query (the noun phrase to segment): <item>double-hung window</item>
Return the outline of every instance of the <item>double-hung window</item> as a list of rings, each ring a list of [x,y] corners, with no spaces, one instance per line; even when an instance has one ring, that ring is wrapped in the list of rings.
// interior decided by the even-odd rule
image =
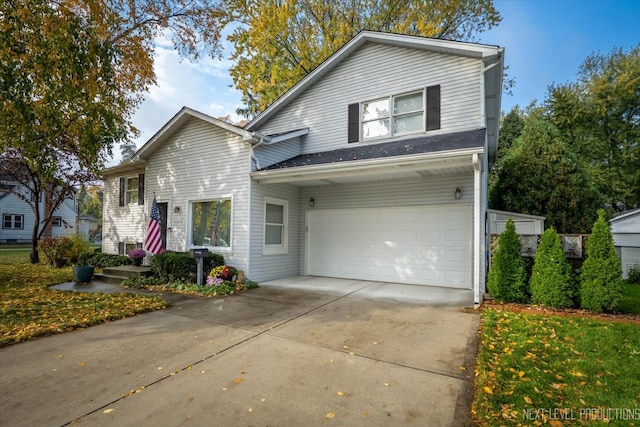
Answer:
[[[137,176],[123,177],[119,177],[119,206],[123,207],[132,204],[144,205],[144,174],[138,174]]]
[[[191,225],[190,246],[203,246],[223,248],[228,249],[231,245],[231,235],[232,231],[231,226],[232,221],[231,208],[231,199],[219,199],[221,200],[199,201],[195,201],[191,203]]]
[[[24,215],[12,214],[3,214],[3,229],[24,229]]]
[[[286,254],[288,250],[288,232],[287,228],[288,218],[288,201],[269,198],[265,198],[264,209],[265,224],[264,233],[264,254]]]

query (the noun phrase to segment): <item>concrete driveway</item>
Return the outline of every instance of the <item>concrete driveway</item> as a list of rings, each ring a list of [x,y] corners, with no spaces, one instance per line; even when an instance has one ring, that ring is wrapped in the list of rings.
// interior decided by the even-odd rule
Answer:
[[[174,304],[170,308],[82,330],[44,338],[0,349],[0,425],[15,426],[142,426],[223,425],[234,426],[399,425],[460,426],[468,423],[479,315],[461,307],[472,306],[472,292],[425,287],[339,279],[299,277],[263,283],[261,288],[227,298],[217,299],[164,295]]]

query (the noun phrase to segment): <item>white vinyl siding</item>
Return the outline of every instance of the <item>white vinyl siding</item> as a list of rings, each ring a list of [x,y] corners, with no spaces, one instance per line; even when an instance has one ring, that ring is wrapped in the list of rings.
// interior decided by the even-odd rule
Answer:
[[[270,198],[264,198],[264,241],[263,252],[265,255],[286,254],[288,250],[288,207],[289,203],[285,200]]]
[[[482,60],[379,44],[367,44],[340,64],[288,105],[257,131],[268,134],[309,127],[310,131],[302,145],[303,153],[312,153],[347,147],[347,108],[349,104],[386,97],[390,94],[400,94],[410,90],[436,85],[441,85],[441,129],[429,133],[445,133],[473,129],[484,126],[481,107],[482,95],[481,86]]]
[[[257,167],[254,163],[252,170],[261,169],[291,158],[292,158],[301,154],[301,138],[299,137],[293,139],[276,143],[272,145],[263,145],[261,144],[255,147],[253,155],[257,162]]]
[[[262,281],[293,276],[300,274],[299,261],[302,252],[301,241],[303,221],[300,215],[300,188],[289,184],[264,185],[252,182],[251,211],[251,239],[250,270],[248,276],[253,280]],[[273,199],[287,202],[288,206],[286,242],[287,248],[286,253],[274,254],[264,254],[264,245],[265,200]]]
[[[103,224],[103,234],[102,251],[106,253],[118,254],[118,243],[123,242],[131,244],[144,241],[148,216],[144,205],[132,204],[125,204],[125,206],[119,206],[120,192],[120,175],[114,176],[105,176],[104,181]],[[140,173],[145,172],[140,169]]]
[[[232,199],[231,209],[232,215],[230,249],[214,248],[210,251],[221,253],[225,258],[225,262],[247,273],[248,229],[249,225],[248,210],[248,176],[250,164],[250,145],[237,135],[196,118],[191,118],[185,123],[154,152],[147,161],[145,177],[146,206],[151,206],[150,200],[155,192],[158,202],[168,202],[168,212],[167,249],[177,251],[188,251],[192,246],[189,240],[191,202],[196,201]]]

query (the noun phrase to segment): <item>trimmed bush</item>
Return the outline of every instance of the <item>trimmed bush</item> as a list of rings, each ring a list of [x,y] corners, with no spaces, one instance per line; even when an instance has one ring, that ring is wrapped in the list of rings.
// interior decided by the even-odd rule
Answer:
[[[572,306],[575,292],[575,287],[570,266],[564,254],[564,251],[559,236],[552,226],[544,232],[541,238],[535,259],[530,282],[530,286],[532,301],[534,303],[556,308],[566,308]]]
[[[152,257],[151,262],[151,270],[154,275],[164,280],[195,280],[197,267],[196,260],[190,256],[189,252],[180,252],[166,251]],[[203,271],[205,275],[209,271],[213,268],[220,265],[224,265],[224,257],[219,254],[210,253],[203,259]]]
[[[492,265],[489,273],[487,286],[490,293],[496,300],[503,302],[526,302],[527,298],[527,289],[525,265],[521,255],[521,245],[513,222],[510,218],[507,222],[505,230],[500,236],[497,250],[494,256]]]
[[[80,254],[78,258],[78,264],[83,265],[90,265],[98,268],[113,267],[124,265],[128,265],[132,264],[132,260],[126,256],[114,254],[108,254],[100,252],[96,252],[90,253],[85,252]]]
[[[640,264],[635,264],[629,269],[628,274],[628,279],[629,283],[640,284]]]
[[[580,289],[581,307],[595,312],[614,311],[622,299],[622,269],[614,248],[612,234],[608,223],[605,218],[603,210],[598,210],[598,218],[593,227],[587,246],[587,256],[580,275]]]

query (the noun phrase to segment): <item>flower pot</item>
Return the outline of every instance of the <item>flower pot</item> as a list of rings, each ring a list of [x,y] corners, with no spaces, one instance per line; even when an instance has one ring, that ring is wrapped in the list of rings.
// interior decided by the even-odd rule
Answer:
[[[74,277],[76,282],[88,282],[92,279],[94,272],[94,266],[88,266],[74,266],[73,269]]]
[[[141,266],[142,264],[142,258],[132,258],[133,264],[135,266]]]

